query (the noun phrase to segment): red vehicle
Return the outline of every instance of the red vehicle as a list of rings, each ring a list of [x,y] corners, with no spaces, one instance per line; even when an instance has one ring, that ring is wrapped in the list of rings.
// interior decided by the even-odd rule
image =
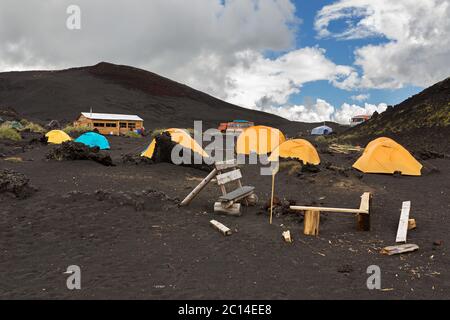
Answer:
[[[233,132],[241,132],[246,128],[254,126],[254,123],[249,121],[243,120],[233,120],[235,121],[224,123],[220,123],[218,130],[222,132],[230,131]]]

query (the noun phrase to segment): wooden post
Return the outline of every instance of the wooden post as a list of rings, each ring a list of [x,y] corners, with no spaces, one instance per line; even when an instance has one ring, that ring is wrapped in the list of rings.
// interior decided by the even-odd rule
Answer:
[[[217,173],[217,169],[213,169],[209,175],[203,179],[201,183],[196,187],[194,189],[180,204],[180,206],[185,206],[189,204],[200,192],[216,175]]]
[[[306,212],[305,210],[304,221],[304,234],[307,235],[312,235],[317,236],[319,233],[320,215],[320,211],[316,211],[308,210]]]
[[[357,213],[357,230],[360,231],[370,231],[370,214],[359,213],[358,215]]]
[[[270,224],[272,224],[273,214],[273,209],[274,193],[274,188],[275,178],[275,174],[272,174],[272,181],[271,198],[270,214],[270,218],[269,220]]]
[[[358,213],[357,216],[357,230],[360,231],[370,231],[371,226],[370,223],[370,218],[372,199],[371,193],[367,192],[365,192],[361,197],[361,199],[360,210],[364,210],[368,213]]]

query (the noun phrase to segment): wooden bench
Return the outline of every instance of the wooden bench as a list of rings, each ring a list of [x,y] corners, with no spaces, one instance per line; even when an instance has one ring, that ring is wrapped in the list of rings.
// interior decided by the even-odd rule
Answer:
[[[218,200],[214,205],[214,211],[235,215],[240,215],[241,203],[242,200],[245,205],[251,205],[257,202],[256,194],[254,194],[254,187],[250,186],[243,186],[241,182],[242,174],[235,159],[215,163],[215,167],[211,173],[206,177],[203,180],[180,204],[182,206],[188,205],[197,194],[215,177],[222,193]],[[238,185],[233,191],[228,192],[226,186],[228,186],[234,182]]]
[[[235,159],[219,162],[218,161],[215,165],[219,173],[216,177],[217,183],[221,189],[222,195],[214,205],[214,211],[217,212],[226,213],[232,215],[240,215],[241,203],[238,202],[242,201],[246,205],[250,205],[257,202],[257,198],[254,192],[255,187],[249,186],[243,186],[241,180],[242,174]],[[230,192],[227,191],[226,186],[229,186],[233,182],[237,183],[237,188]]]
[[[356,214],[357,220],[357,230],[364,231],[370,231],[370,217],[371,199],[372,197],[370,192],[365,192],[361,197],[360,209],[335,208],[325,207],[296,206],[289,206],[293,210],[305,211],[304,222],[304,235],[319,235],[320,212],[351,213]]]

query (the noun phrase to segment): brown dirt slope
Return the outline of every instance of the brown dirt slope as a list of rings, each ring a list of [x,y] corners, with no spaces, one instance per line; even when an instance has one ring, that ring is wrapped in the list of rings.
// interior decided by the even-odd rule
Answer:
[[[450,131],[450,77],[424,90],[418,94],[393,107],[389,107],[387,111],[381,114],[375,116],[367,122],[356,127],[347,130],[340,135],[341,139],[360,142],[364,144],[373,138],[379,136],[389,136],[414,149],[420,149],[427,148],[446,153],[450,152],[450,145],[449,141]]]

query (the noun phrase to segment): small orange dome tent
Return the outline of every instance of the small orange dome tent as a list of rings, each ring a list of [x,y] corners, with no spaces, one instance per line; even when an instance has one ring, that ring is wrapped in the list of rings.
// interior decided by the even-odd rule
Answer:
[[[184,147],[189,149],[199,154],[203,157],[209,157],[207,153],[203,149],[189,134],[189,133],[182,129],[174,128],[170,128],[163,131],[170,134],[172,141],[181,145]],[[141,156],[149,158],[152,158],[156,145],[156,140],[154,139],[144,152],[142,152]]]
[[[275,128],[264,126],[253,126],[244,130],[239,136],[237,140],[236,149],[237,154],[244,154],[248,155],[253,152],[259,154],[267,154],[272,152],[275,148],[286,140],[284,134],[279,130]]]
[[[369,142],[362,155],[353,165],[353,167],[365,173],[387,173],[392,174],[396,172],[399,172],[404,175],[420,176],[421,174],[422,165],[402,146],[390,138],[382,137]]]
[[[45,137],[47,137],[47,142],[53,144],[62,144],[62,143],[67,141],[71,141],[72,139],[68,134],[61,130],[51,130],[45,134]]]
[[[305,163],[316,165],[320,164],[320,159],[317,151],[314,147],[309,141],[302,139],[294,139],[292,140],[288,140],[279,145],[277,148],[275,148],[269,158],[269,161],[276,161],[280,158],[296,158],[303,161]]]

